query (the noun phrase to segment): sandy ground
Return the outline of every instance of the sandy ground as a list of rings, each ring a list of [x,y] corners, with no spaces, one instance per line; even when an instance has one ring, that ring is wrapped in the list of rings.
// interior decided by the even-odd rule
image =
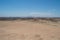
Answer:
[[[49,23],[39,23],[27,21],[0,21],[0,40],[60,40],[60,24],[55,23],[51,23],[51,21],[49,25]]]

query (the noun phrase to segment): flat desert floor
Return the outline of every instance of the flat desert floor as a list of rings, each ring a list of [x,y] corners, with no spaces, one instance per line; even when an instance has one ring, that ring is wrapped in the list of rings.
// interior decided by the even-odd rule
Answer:
[[[56,23],[50,22],[46,23],[40,22],[33,22],[25,20],[26,21],[0,21],[0,40],[60,40],[60,23]]]

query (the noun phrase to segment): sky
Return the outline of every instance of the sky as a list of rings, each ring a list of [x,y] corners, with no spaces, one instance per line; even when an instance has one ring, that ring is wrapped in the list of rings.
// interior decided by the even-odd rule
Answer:
[[[0,0],[0,17],[60,17],[60,0]]]

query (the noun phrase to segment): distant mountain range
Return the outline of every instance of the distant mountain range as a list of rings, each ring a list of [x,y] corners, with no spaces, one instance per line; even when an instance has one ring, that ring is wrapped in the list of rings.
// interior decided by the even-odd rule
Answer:
[[[12,20],[45,20],[56,21],[60,21],[60,17],[50,17],[52,18],[44,17],[0,17],[1,22],[2,21],[9,20],[7,21]]]

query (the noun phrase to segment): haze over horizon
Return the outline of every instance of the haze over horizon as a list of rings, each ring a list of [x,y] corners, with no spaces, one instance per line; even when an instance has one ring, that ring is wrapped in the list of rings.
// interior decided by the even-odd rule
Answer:
[[[60,0],[0,0],[0,17],[60,17]]]

